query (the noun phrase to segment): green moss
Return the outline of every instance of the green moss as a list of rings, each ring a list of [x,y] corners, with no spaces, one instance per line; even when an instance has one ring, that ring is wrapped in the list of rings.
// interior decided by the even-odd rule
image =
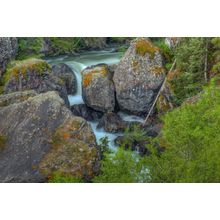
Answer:
[[[92,132],[83,129],[84,120],[83,122],[80,118],[78,119],[73,119],[61,126],[57,129],[52,137],[51,143],[52,147],[50,151],[46,154],[40,163],[39,168],[41,173],[50,179],[50,178],[54,176],[57,172],[63,176],[71,176],[78,179],[84,178],[85,175],[89,177],[94,175],[93,165],[96,161],[97,155],[97,149],[94,147],[88,147],[95,143],[95,138]]]
[[[155,55],[155,53],[159,51],[159,48],[155,46],[148,40],[144,38],[139,38],[138,40],[137,38],[136,45],[136,53],[142,56],[146,56],[144,55],[149,54],[150,58],[150,59],[154,59]]]
[[[51,183],[81,183],[83,182],[82,179],[71,175],[59,173],[60,172],[54,172],[53,175],[48,178],[48,182]]]
[[[5,136],[1,135],[0,136],[0,151],[4,148],[6,143],[7,139]]]
[[[34,71],[39,75],[44,75],[46,71],[51,71],[51,67],[47,62],[40,59],[39,59],[32,58],[21,61],[14,61],[9,64],[5,73],[3,77],[2,84],[3,85],[4,85],[8,82],[11,77],[14,77],[18,79],[20,75],[26,76],[27,72],[30,71]]]

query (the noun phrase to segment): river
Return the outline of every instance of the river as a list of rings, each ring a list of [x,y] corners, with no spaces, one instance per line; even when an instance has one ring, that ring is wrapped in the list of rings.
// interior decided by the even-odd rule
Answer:
[[[115,64],[119,63],[120,60],[123,54],[124,53],[118,52],[114,52],[114,49],[108,49],[110,50],[102,51],[92,51],[81,53],[80,55],[74,56],[66,56],[58,57],[47,59],[47,62],[54,64],[64,63],[68,65],[74,72],[76,76],[77,82],[77,90],[76,94],[68,96],[69,100],[71,106],[76,104],[80,104],[84,103],[83,99],[82,98],[82,82],[81,71],[85,68],[89,66],[94,65],[101,63],[111,64]],[[106,132],[102,129],[97,129],[96,127],[98,123],[97,121],[89,121],[90,124],[93,130],[98,144],[100,142],[100,138],[107,136],[109,141],[109,146],[111,149],[115,149],[114,139],[120,135],[122,134],[120,133],[112,133]],[[133,115],[129,115],[123,112],[117,112],[124,121],[134,121],[143,122],[143,118]]]

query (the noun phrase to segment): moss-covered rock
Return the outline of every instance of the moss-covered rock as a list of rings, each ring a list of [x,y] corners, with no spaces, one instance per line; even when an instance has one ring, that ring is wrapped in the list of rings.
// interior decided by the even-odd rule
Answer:
[[[70,175],[76,178],[81,177],[88,180],[96,173],[99,167],[99,154],[96,145],[95,137],[89,124],[84,119],[73,116],[70,110],[65,106],[64,102],[57,93],[52,91],[42,94],[38,94],[23,101],[19,101],[13,104],[10,103],[6,106],[0,108],[0,135],[5,137],[2,142],[4,147],[0,152],[0,182],[45,182],[50,177],[58,172],[66,175]]]
[[[166,71],[164,67],[164,60],[159,48],[154,45],[149,39],[145,38],[138,38],[133,41],[128,49],[115,70],[113,79],[116,91],[116,96],[120,109],[136,114],[147,114],[156,95],[159,88],[164,80]]]
[[[55,132],[52,137],[52,149],[45,155],[40,164],[40,171],[45,175],[49,177],[52,176],[56,172],[57,172],[63,175],[71,175],[75,177],[89,180],[96,173],[98,166],[98,152],[96,148],[96,142],[95,137],[91,129],[85,121],[81,118],[76,117],[69,120],[69,121],[57,128]]]
[[[7,69],[6,73],[4,75],[3,80],[4,88],[4,92],[7,93],[18,91],[30,90],[34,90],[40,93],[54,90],[59,92],[59,94],[64,100],[69,107],[69,103],[67,95],[67,90],[64,81],[60,78],[52,74],[52,68],[46,61],[39,59],[31,58],[21,61],[17,61],[11,62]]]
[[[108,66],[104,64],[101,64],[89,67],[82,71],[82,86],[83,98],[85,102],[87,105],[95,110],[103,112],[113,111],[115,107],[115,102],[114,85],[112,79],[112,75],[108,68]]]

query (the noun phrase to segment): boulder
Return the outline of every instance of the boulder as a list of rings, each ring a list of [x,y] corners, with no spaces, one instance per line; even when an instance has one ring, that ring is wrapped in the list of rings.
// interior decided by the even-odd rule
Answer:
[[[138,38],[133,41],[118,65],[114,73],[113,79],[116,91],[116,96],[120,109],[137,115],[147,114],[158,91],[165,77],[165,69],[163,65],[163,57],[158,47],[154,46],[152,42],[148,39],[144,38]]]
[[[21,91],[17,92],[11,93],[3,95],[0,96],[0,107],[2,107],[12,104],[18,103],[26,100],[30,97],[36,96],[37,94],[37,92],[33,90],[26,90],[28,91],[19,92]]]
[[[5,70],[6,66],[10,60],[14,58],[16,56],[17,48],[17,39],[14,37],[0,37],[0,78]]]
[[[82,178],[89,180],[98,172],[99,166],[99,152],[97,149],[95,137],[89,124],[84,119],[72,115],[71,111],[65,106],[64,102],[54,90],[43,94],[38,94],[23,101],[21,100],[14,104],[10,104],[0,108],[0,134],[4,146],[0,152],[0,182],[45,182],[50,177],[57,173],[65,175],[71,175],[78,178]]]
[[[52,73],[56,76],[64,81],[66,87],[67,93],[72,95],[76,93],[77,91],[77,82],[75,74],[69,66],[63,63],[61,63],[52,66]]]
[[[103,115],[103,113],[101,112],[96,111],[90,108],[84,104],[79,104],[71,106],[71,110],[73,114],[73,115],[82,117],[88,121],[91,121],[100,119]]]
[[[111,112],[104,114],[104,115],[99,121],[97,128],[103,128],[106,132],[115,133],[124,131],[129,125],[129,124],[122,120],[120,116],[115,113]]]
[[[88,67],[82,71],[82,96],[84,101],[86,105],[97,111],[106,112],[110,112],[114,111],[115,105],[115,94],[113,80],[112,82],[111,76],[112,76],[108,69],[108,66],[105,64],[98,64],[100,65],[96,65]]]
[[[38,59],[28,59],[21,61],[17,61],[11,64],[11,66],[4,75],[4,79],[5,83],[4,88],[4,92],[7,93],[18,91],[29,90],[34,90],[40,93],[54,90],[59,92],[59,94],[64,100],[67,106],[69,106],[69,102],[66,89],[65,82],[61,79],[52,74],[52,69],[50,65],[45,61]]]

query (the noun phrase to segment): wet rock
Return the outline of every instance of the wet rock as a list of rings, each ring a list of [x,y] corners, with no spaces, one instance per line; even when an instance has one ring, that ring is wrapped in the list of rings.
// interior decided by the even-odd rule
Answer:
[[[149,155],[150,153],[148,149],[147,148],[147,144],[149,144],[149,142],[145,141],[139,141],[141,142],[135,141],[130,141],[128,142],[124,136],[118,136],[115,140],[115,145],[119,147],[124,147],[125,149],[129,149],[133,151],[137,151],[140,155]]]
[[[98,172],[99,166],[99,153],[97,149],[95,137],[89,124],[84,119],[72,115],[71,111],[65,106],[64,102],[59,96],[57,92],[52,91],[42,94],[38,94],[23,101],[17,102],[14,104],[9,103],[4,107],[0,107],[0,136],[5,138],[4,147],[0,152],[0,182],[44,182],[55,173],[59,173],[65,175],[71,175],[78,178],[82,178],[89,180]]]
[[[0,78],[5,70],[6,66],[9,62],[9,61],[15,57],[17,50],[17,39],[13,37],[0,37]]]
[[[97,111],[106,112],[110,112],[114,111],[115,105],[115,95],[114,86],[113,82],[111,78],[111,75],[106,64],[101,64],[89,67],[82,71],[82,93],[83,99],[87,106],[88,106]]]
[[[69,102],[66,89],[65,82],[61,79],[52,74],[51,70],[51,66],[46,62],[42,60],[38,59],[26,59],[28,60],[18,61],[13,64],[11,68],[9,68],[5,74],[7,74],[7,76],[8,80],[6,82],[4,86],[4,92],[7,93],[18,91],[30,90],[34,90],[39,93],[41,93],[54,90],[59,92],[59,94],[64,100],[67,106],[69,106]]]
[[[62,64],[57,64],[52,66],[52,73],[56,76],[64,81],[66,88],[68,94],[75,94],[77,90],[77,82],[75,74],[69,66],[65,64],[61,63]]]
[[[73,114],[73,115],[82,117],[87,120],[90,121],[96,120],[100,119],[103,115],[103,113],[98,111],[96,111],[90,108],[84,104],[79,104],[71,106],[71,110]]]
[[[165,70],[163,66],[163,58],[161,54],[160,49],[154,45],[151,41],[145,38],[138,38],[132,42],[129,48],[115,70],[113,79],[116,91],[116,95],[117,101],[121,110],[127,111],[136,115],[147,114],[158,91],[165,77]]]
[[[102,128],[107,132],[115,133],[124,131],[129,125],[129,124],[122,120],[120,116],[115,113],[111,112],[112,113],[106,113],[99,121],[97,128]]]

